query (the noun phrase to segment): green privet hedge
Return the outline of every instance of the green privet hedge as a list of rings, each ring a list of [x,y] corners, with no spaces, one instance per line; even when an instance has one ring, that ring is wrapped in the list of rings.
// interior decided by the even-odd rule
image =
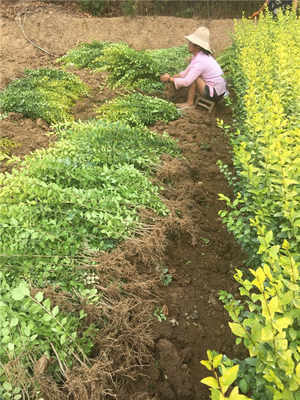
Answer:
[[[166,49],[146,50],[137,51],[130,47],[124,43],[114,43],[94,41],[91,44],[85,43],[71,50],[64,56],[56,60],[66,66],[74,66],[77,68],[88,68],[94,70],[106,70],[109,74],[108,83],[113,87],[117,87],[122,86],[131,89],[140,89],[148,93],[155,92],[163,90],[164,86],[159,79],[161,74],[166,72],[173,74],[181,71],[186,67],[189,54],[188,49],[186,45]]]
[[[174,104],[162,99],[156,97],[146,96],[139,93],[135,93],[114,99],[101,106],[97,111],[100,118],[110,121],[122,121],[126,122],[131,126],[142,126],[144,125],[149,126],[159,120],[168,122],[179,118],[180,114]]]
[[[172,75],[177,73],[183,70],[187,67],[188,61],[191,56],[188,49],[187,44],[181,46],[161,49],[146,50],[146,53],[149,54],[152,60],[153,64],[155,64],[159,74],[168,73]]]
[[[122,86],[122,87],[130,89],[141,89],[147,92],[154,92],[162,89],[163,85],[159,79],[160,74],[155,63],[152,62],[151,56],[144,51],[138,51],[130,47],[124,43],[118,43],[103,49],[102,55],[100,56],[99,61],[103,63],[103,67],[101,69],[108,72],[108,84],[114,88]]]
[[[205,378],[203,382],[211,387],[212,399],[240,399],[237,385],[228,398],[228,388],[236,379],[240,390],[254,400],[300,400],[300,278],[299,273],[300,251],[300,131],[299,127],[300,105],[300,25],[295,15],[280,15],[276,21],[268,15],[260,18],[257,24],[245,19],[237,24],[229,67],[236,95],[234,106],[235,120],[234,130],[230,137],[233,149],[234,177],[227,173],[235,193],[234,201],[222,195],[229,208],[220,213],[226,225],[249,255],[251,268],[243,272],[238,269],[234,277],[240,285],[241,301],[223,294],[223,300],[231,318],[230,328],[249,352],[249,357],[241,362],[221,359],[220,355],[214,356],[209,352],[209,360],[202,363],[216,373],[215,377]],[[217,380],[219,366],[221,375]]]
[[[83,43],[79,45],[75,48],[68,51],[67,54],[61,57],[56,60],[57,63],[62,64],[67,67],[75,67],[79,69],[85,68],[94,69],[102,67],[104,65],[99,60],[99,58],[102,54],[103,49],[108,46],[112,45],[112,43],[107,41],[94,41],[90,43]]]
[[[31,395],[34,383],[32,379],[33,365],[42,358],[55,360],[47,370],[57,380],[61,379],[61,365],[65,370],[79,361],[86,361],[92,346],[92,337],[97,326],[82,328],[81,321],[86,316],[83,311],[69,314],[52,305],[49,299],[45,298],[41,290],[49,286],[68,293],[70,299],[79,309],[83,297],[87,303],[98,302],[102,295],[98,290],[89,286],[86,277],[86,269],[80,270],[81,262],[88,262],[91,252],[112,249],[122,240],[135,233],[141,225],[139,214],[141,209],[148,208],[160,215],[167,215],[168,210],[159,197],[159,188],[151,184],[149,177],[163,153],[178,155],[177,144],[166,135],[158,135],[145,128],[132,128],[123,123],[109,123],[95,120],[87,123],[66,123],[56,127],[60,140],[51,148],[38,151],[26,158],[18,169],[9,174],[0,174],[0,253],[1,257],[0,286],[0,342],[0,396],[4,399],[17,399]],[[22,371],[22,378],[12,374],[11,365],[16,367],[13,371]]]
[[[86,315],[82,309],[80,312],[66,313],[60,310],[58,306],[52,306],[50,300],[45,298],[41,291],[32,296],[30,285],[24,280],[9,284],[5,276],[5,272],[1,270],[0,275],[0,357],[0,398],[4,400],[13,400],[34,398],[29,395],[34,386],[30,384],[32,377],[32,368],[42,357],[46,360],[50,360],[50,358],[59,357],[59,361],[66,369],[72,366],[75,359],[85,362],[92,347],[91,336],[94,328],[91,326],[79,334],[80,322]],[[56,363],[52,363],[51,370],[53,376],[56,380],[61,380],[61,372]],[[8,374],[6,376],[4,368]]]
[[[133,49],[122,43],[116,45],[105,48],[100,59],[103,63],[102,69],[109,73],[108,82],[112,87],[117,87],[121,86],[133,89],[137,88],[149,93],[160,91],[165,87],[160,81],[160,75],[165,72],[180,71],[186,63],[186,47],[176,48],[164,50],[152,50],[138,51]],[[178,61],[175,63],[175,58]]]
[[[177,154],[175,142],[165,136],[159,136],[144,129],[134,129],[120,123],[111,124],[100,121],[94,121],[87,124],[74,124],[64,133],[65,137],[53,148],[39,151],[26,159],[21,170],[14,170],[12,174],[0,174],[0,182],[2,189],[0,193],[0,234],[2,239],[0,248],[2,267],[7,273],[7,278],[11,284],[17,276],[27,277],[39,288],[55,282],[67,290],[78,284],[79,275],[73,272],[77,264],[76,255],[89,249],[108,250],[115,246],[137,228],[139,224],[138,211],[142,208],[149,208],[163,215],[167,213],[167,209],[159,199],[158,188],[153,186],[147,177],[147,173],[158,161],[161,153]]]
[[[9,84],[7,88],[0,93],[0,110],[3,112],[17,112],[22,114],[26,117],[34,119],[41,118],[49,123],[55,123],[67,120],[71,120],[70,109],[81,95],[87,95],[87,87],[79,78],[72,74],[59,70],[39,69],[37,70],[26,70],[23,78],[16,80]]]

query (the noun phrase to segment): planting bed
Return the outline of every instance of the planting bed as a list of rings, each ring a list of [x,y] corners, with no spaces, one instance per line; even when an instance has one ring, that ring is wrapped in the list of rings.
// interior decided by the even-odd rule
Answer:
[[[218,160],[230,164],[230,155],[226,137],[216,125],[216,117],[230,122],[230,110],[223,105],[219,105],[211,115],[201,109],[187,111],[177,120],[168,123],[158,122],[150,128],[159,132],[165,131],[178,141],[183,157],[175,160],[165,155],[153,181],[163,187],[160,194],[172,213],[167,219],[144,215],[144,221],[151,221],[152,229],[137,239],[128,240],[110,255],[100,254],[96,261],[106,262],[108,278],[110,272],[123,266],[127,278],[135,280],[136,300],[142,324],[146,328],[137,332],[128,328],[132,322],[128,316],[130,307],[121,307],[119,303],[114,303],[120,319],[127,322],[110,332],[107,326],[105,334],[114,338],[106,348],[113,348],[115,342],[120,347],[106,352],[111,358],[107,360],[94,360],[94,369],[70,372],[67,376],[67,385],[61,390],[57,387],[52,391],[45,389],[44,399],[66,399],[69,394],[79,400],[115,398],[122,400],[132,399],[149,400],[207,400],[209,391],[199,381],[208,374],[200,364],[200,360],[206,358],[206,349],[212,349],[237,358],[242,350],[235,345],[235,340],[228,326],[228,316],[218,298],[218,290],[233,291],[237,285],[232,277],[233,270],[243,262],[243,256],[239,248],[218,217],[218,211],[223,206],[217,198],[220,192],[231,196],[225,180],[216,164]],[[86,16],[73,8],[27,1],[11,6],[2,5],[1,31],[2,41],[1,90],[13,79],[21,76],[25,68],[56,67],[55,59],[38,50],[25,40],[16,22],[18,13],[25,13],[26,17],[24,26],[28,36],[41,47],[59,56],[77,44],[94,40],[124,41],[137,49],[163,48],[182,45],[184,36],[203,24],[211,29],[213,47],[219,52],[230,44],[231,20],[211,21],[165,17],[138,17],[134,19],[118,18],[104,19]],[[23,156],[39,148],[48,146],[55,141],[55,136],[47,136],[48,124],[42,120],[31,121],[16,113],[9,113],[6,119],[0,120],[0,137],[9,139],[12,144],[10,151],[11,155]],[[74,72],[92,88],[90,96],[77,102],[73,108],[74,117],[83,121],[96,116],[95,107],[114,97],[116,92],[102,85],[103,75],[82,70]],[[118,373],[131,349],[132,335],[146,336],[141,341],[140,363],[147,365]],[[107,367],[111,387],[101,381],[101,368]],[[49,296],[63,308],[64,298],[59,298],[49,289]],[[38,373],[35,379],[40,379],[43,389],[47,387],[47,379]],[[3,164],[0,171],[9,171],[12,167]],[[147,288],[143,288],[143,283],[146,279],[152,282]],[[174,101],[180,101],[179,97],[165,94]],[[140,312],[144,300],[146,313]],[[119,294],[107,292],[115,299]],[[115,367],[110,369],[107,365],[112,361]],[[65,308],[71,307],[66,298]],[[106,395],[99,394],[100,387]],[[103,346],[99,339],[98,347]]]

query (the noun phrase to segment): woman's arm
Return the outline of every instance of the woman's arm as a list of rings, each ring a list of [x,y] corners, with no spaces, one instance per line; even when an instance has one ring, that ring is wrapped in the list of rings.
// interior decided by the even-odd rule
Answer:
[[[181,72],[172,76],[171,76],[167,73],[160,76],[160,80],[163,82],[174,82],[174,78],[180,78],[184,77],[184,75],[185,71]]]

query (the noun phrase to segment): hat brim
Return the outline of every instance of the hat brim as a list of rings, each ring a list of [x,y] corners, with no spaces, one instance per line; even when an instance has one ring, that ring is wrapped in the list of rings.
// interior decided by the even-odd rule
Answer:
[[[209,45],[210,44],[205,41],[202,41],[201,39],[196,36],[192,34],[191,35],[185,36],[184,35],[185,39],[186,39],[192,43],[199,46],[205,50],[209,51],[207,52],[213,53],[213,52]]]

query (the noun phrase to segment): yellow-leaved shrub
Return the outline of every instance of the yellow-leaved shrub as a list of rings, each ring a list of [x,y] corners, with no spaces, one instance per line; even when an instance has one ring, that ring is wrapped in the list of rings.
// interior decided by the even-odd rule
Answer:
[[[244,367],[244,376],[237,375],[237,384],[244,394],[258,400],[300,400],[300,284],[299,270],[300,252],[300,65],[300,23],[294,14],[280,15],[275,21],[268,14],[256,23],[245,19],[236,24],[229,68],[236,96],[234,106],[235,124],[231,139],[235,176],[233,184],[235,196],[233,201],[220,194],[220,198],[226,201],[228,207],[220,213],[226,225],[249,255],[249,269],[245,271],[236,270],[235,279],[240,283],[240,292],[245,300],[241,302],[229,297],[224,302],[231,318],[230,327],[232,331],[249,351],[249,359],[237,362],[240,366],[251,365],[248,371]],[[227,396],[220,385],[216,387],[210,386],[213,400],[229,398],[238,399],[239,394]],[[254,365],[254,374],[249,372]]]

